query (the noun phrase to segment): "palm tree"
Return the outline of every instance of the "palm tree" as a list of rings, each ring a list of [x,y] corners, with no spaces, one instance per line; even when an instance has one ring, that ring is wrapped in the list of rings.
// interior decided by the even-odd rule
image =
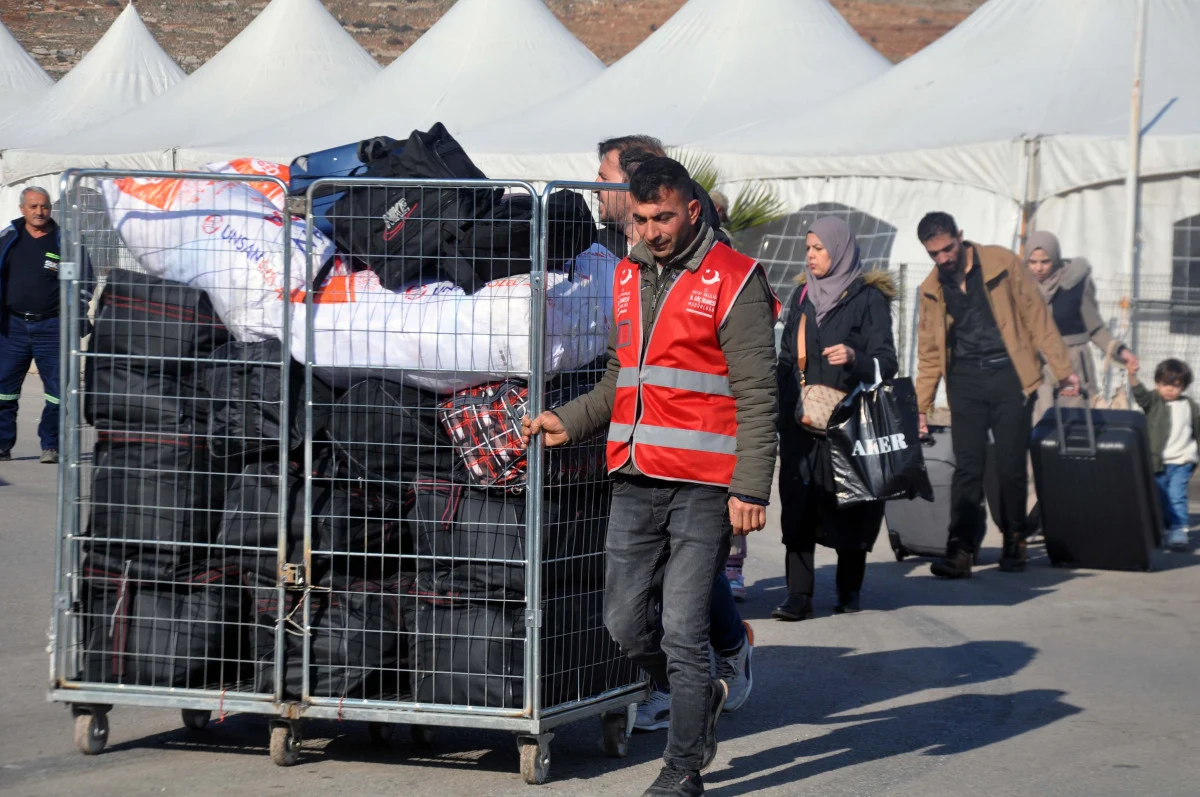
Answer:
[[[764,184],[746,184],[741,190],[728,211],[729,222],[724,226],[728,233],[733,234],[773,221],[786,215],[786,206],[770,187]],[[712,156],[676,148],[671,154],[685,166],[695,181],[708,192],[713,193],[720,181],[720,173]]]

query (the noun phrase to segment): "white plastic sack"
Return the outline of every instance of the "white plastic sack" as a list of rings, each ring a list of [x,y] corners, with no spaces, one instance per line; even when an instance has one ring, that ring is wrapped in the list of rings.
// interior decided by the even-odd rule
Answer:
[[[278,178],[286,185],[290,179],[290,170],[288,166],[256,158],[238,158],[233,160],[210,163],[200,167],[205,171],[227,174],[260,175]],[[268,181],[248,183],[250,187],[262,194],[278,209],[283,210],[285,206],[286,193],[278,184]]]
[[[397,293],[384,288],[372,271],[348,274],[337,269],[313,304],[314,364],[322,369],[322,376],[338,382],[363,376],[367,368],[405,369],[404,380],[418,387],[446,393],[509,377],[526,377],[530,369],[531,292],[529,275],[494,280],[470,296],[452,283],[433,283]],[[547,375],[584,366],[603,354],[607,345],[613,277],[618,258],[598,243],[576,257],[570,267],[572,277],[554,271],[547,275],[546,363]],[[303,362],[305,347],[306,305],[296,303],[292,323],[292,354]]]
[[[306,256],[307,232],[304,221],[292,219],[289,241],[285,239],[283,215],[265,195],[244,183],[202,179],[122,178],[102,181],[102,190],[112,223],[130,252],[150,275],[199,287],[208,293],[218,314],[237,341],[256,341],[282,337],[285,297],[305,286],[304,266],[308,265],[315,273],[334,251],[333,243],[313,229],[313,258]],[[284,248],[290,247],[290,278],[284,281]]]

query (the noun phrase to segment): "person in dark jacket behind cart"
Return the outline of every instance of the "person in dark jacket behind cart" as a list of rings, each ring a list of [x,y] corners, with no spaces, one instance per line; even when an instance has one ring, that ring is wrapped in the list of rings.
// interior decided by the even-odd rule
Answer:
[[[709,677],[709,628],[712,585],[728,554],[731,533],[744,534],[763,528],[775,463],[774,323],[780,309],[760,265],[719,243],[704,221],[686,168],[669,158],[657,158],[644,163],[630,181],[634,220],[640,241],[616,269],[607,372],[591,393],[525,422],[525,437],[541,434],[547,446],[582,440],[606,428],[608,467],[615,480],[606,546],[605,625],[623,650],[658,682],[671,685],[671,714],[664,768],[644,795],[690,797],[704,792],[700,771],[711,765],[717,750],[715,728],[727,694],[725,681]],[[655,583],[662,574],[661,625],[657,622]]]
[[[845,221],[830,216],[817,219],[806,236],[807,256],[805,271],[792,297],[777,366],[777,386],[780,408],[777,420],[781,455],[780,491],[783,540],[786,550],[785,568],[788,597],[771,615],[779,620],[796,621],[813,616],[814,554],[816,541],[838,550],[836,613],[858,612],[867,556],[881,527],[883,502],[838,509],[828,441],[799,424],[804,415],[800,385],[824,385],[846,393],[876,378],[876,367],[883,378],[894,377],[897,367],[889,304],[897,292],[886,272],[863,272],[857,243]]]
[[[22,191],[20,203],[21,216],[0,232],[0,461],[9,460],[17,437],[17,413],[22,386],[31,364],[35,362],[44,388],[45,403],[38,428],[42,463],[51,464],[58,461],[60,387],[59,382],[59,267],[61,260],[61,236],[59,227],[51,217],[51,201],[45,189],[30,187]]]
[[[1027,455],[1031,430],[1032,397],[1042,382],[1044,357],[1065,396],[1078,393],[1078,378],[1072,371],[1069,354],[1027,267],[1015,253],[998,246],[979,246],[965,240],[949,213],[928,213],[918,225],[917,234],[936,266],[919,288],[917,400],[922,434],[928,434],[927,413],[931,410],[940,380],[944,377],[951,414],[952,444],[956,463],[951,490],[951,516],[946,556],[931,565],[932,574],[945,578],[969,577],[977,545],[984,533],[983,485],[989,430],[994,437],[996,466],[1000,484],[1000,528],[1004,539],[1000,570],[1019,571],[1025,568],[1027,522]]]

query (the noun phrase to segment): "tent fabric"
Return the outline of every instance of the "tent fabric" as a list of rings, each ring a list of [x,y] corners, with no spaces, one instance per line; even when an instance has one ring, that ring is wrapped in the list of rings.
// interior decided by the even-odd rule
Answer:
[[[317,107],[374,77],[381,68],[317,0],[272,0],[250,24],[205,65],[168,92],[130,112],[108,122],[29,149],[9,150],[5,157],[5,180],[10,183],[35,176],[58,174],[71,167],[104,167],[126,169],[170,169],[175,167],[174,149],[225,137]]]
[[[633,51],[578,90],[491,124],[477,126],[460,137],[479,165],[491,173],[537,180],[576,179],[594,174],[596,142],[611,136],[636,133],[653,134],[673,146],[687,146],[738,120],[770,120],[782,110],[824,99],[883,75],[891,64],[861,38],[826,0],[690,0]]]
[[[478,125],[576,88],[604,71],[604,65],[538,0],[460,0],[376,79],[312,112],[232,138],[213,139],[216,143],[180,155],[185,164],[199,164],[231,155],[248,155],[287,163],[299,155],[381,135],[406,138],[413,129],[426,129],[439,120],[457,134],[462,128]]]
[[[54,85],[54,81],[22,46],[5,26],[0,22],[0,121],[7,118]]]
[[[698,143],[737,179],[877,175],[962,182],[1018,199],[1024,198],[1020,159],[1022,139],[1060,137],[1051,147],[1043,146],[1039,196],[1052,196],[1073,188],[1123,177],[1127,156],[1119,141],[1128,134],[1136,4],[1124,0],[991,0],[948,34],[873,82],[828,101],[774,119],[738,125]],[[1200,92],[1194,78],[1200,71],[1200,5],[1188,0],[1150,0],[1144,86],[1144,118],[1150,125],[1142,164],[1147,175],[1200,166],[1200,150],[1187,140],[1171,137],[1200,133]]]
[[[104,35],[71,72],[16,116],[0,124],[0,148],[31,146],[121,116],[137,106],[163,93],[184,79],[185,74],[159,46],[131,3],[120,14]]]

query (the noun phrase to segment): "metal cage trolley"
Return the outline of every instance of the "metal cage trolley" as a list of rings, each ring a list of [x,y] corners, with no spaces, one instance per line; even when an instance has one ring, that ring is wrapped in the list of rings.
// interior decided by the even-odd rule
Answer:
[[[436,725],[515,732],[523,778],[532,784],[548,779],[553,731],[563,724],[598,715],[606,753],[623,757],[645,680],[609,637],[603,625],[604,551],[609,495],[602,438],[546,449],[519,443],[520,420],[590,389],[604,371],[613,271],[621,255],[604,246],[591,204],[599,185],[553,183],[539,194],[527,182],[356,179],[318,179],[290,195],[285,175],[69,171],[62,182],[66,257],[62,270],[64,419],[49,698],[71,705],[80,751],[99,754],[107,742],[109,709],[117,705],[176,708],[192,730],[233,712],[266,715],[274,763],[288,766],[300,759],[305,718],[362,721],[375,742],[405,723],[417,742],[430,742]]]

